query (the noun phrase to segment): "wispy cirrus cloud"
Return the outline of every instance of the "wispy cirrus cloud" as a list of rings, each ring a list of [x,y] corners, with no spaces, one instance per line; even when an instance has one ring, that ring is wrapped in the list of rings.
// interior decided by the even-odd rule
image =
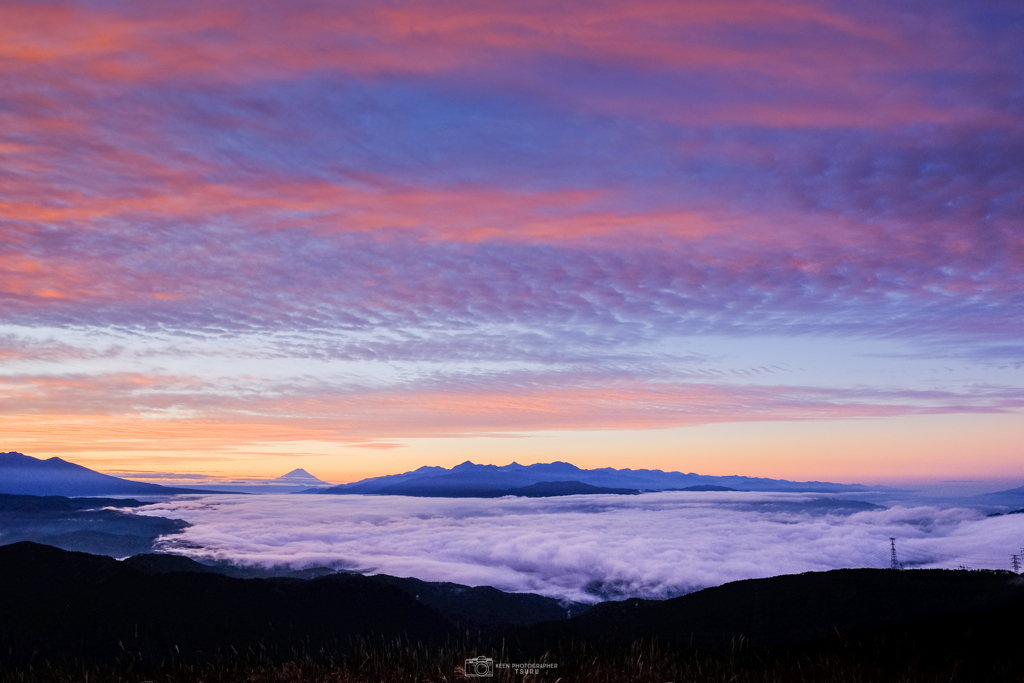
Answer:
[[[397,435],[407,438],[442,437],[580,430],[642,430],[745,421],[834,420],[962,413],[1012,413],[1024,408],[1024,392],[1010,386],[971,386],[959,391],[868,387],[832,388],[772,383],[771,372],[763,368],[714,381],[664,377],[664,368],[639,381],[632,370],[610,378],[607,372],[498,371],[455,374],[450,371],[416,376],[410,372],[376,384],[365,377],[287,378],[276,382],[252,376],[178,377],[126,374],[97,376],[7,376],[0,383],[0,420],[16,425],[9,438],[47,444],[54,438],[47,433],[77,434],[75,450],[90,449],[104,442],[135,448],[138,434],[149,428],[165,447],[206,451],[277,441],[325,441],[346,444],[380,444]]]

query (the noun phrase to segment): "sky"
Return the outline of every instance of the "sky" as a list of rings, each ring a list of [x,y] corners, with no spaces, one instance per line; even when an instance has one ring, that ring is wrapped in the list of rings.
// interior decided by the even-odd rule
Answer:
[[[659,492],[639,496],[599,495],[546,498],[452,499],[387,496],[184,496],[134,510],[138,514],[184,519],[193,525],[157,541],[161,550],[190,556],[204,562],[219,561],[251,566],[303,568],[320,567],[458,583],[588,602],[635,597],[662,599],[737,580],[851,567],[890,567],[890,537],[896,538],[897,560],[907,568],[1010,568],[1010,559],[1023,542],[1019,515],[988,517],[978,509],[898,505],[888,508],[803,494]]]
[[[199,2],[3,0],[0,23],[0,450],[66,459],[107,472],[277,476],[298,467],[340,483],[431,464],[571,461],[581,467],[625,467],[863,483],[999,479],[1024,484],[1024,9],[1016,0],[861,2],[595,0],[591,2]]]

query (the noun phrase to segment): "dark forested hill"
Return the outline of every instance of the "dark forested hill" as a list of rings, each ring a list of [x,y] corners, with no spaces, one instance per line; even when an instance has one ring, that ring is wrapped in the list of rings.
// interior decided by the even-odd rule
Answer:
[[[537,595],[505,593],[489,587],[471,587],[394,577],[338,573],[307,580],[285,578],[241,579],[222,575],[217,568],[203,565],[183,557],[146,555],[122,561],[25,542],[0,547],[0,651],[19,662],[33,656],[103,660],[117,656],[122,647],[154,658],[173,651],[176,657],[204,657],[221,650],[259,648],[288,657],[295,649],[346,653],[355,637],[394,639],[439,643],[470,628],[475,633],[496,634],[500,628],[568,617],[573,605]]]
[[[138,662],[228,661],[235,653],[256,652],[263,661],[290,660],[303,653],[324,660],[377,648],[396,662],[415,656],[395,643],[423,643],[432,653],[480,652],[527,658],[549,653],[577,666],[605,653],[616,662],[632,662],[640,642],[654,643],[664,661],[735,667],[753,672],[772,664],[794,674],[809,662],[822,671],[840,665],[846,672],[875,672],[855,680],[889,680],[887,671],[935,671],[939,677],[920,680],[1016,681],[1024,663],[1019,645],[1024,629],[1019,618],[1024,602],[1024,579],[1009,572],[920,570],[843,570],[740,581],[661,602],[636,600],[599,604],[567,620],[573,607],[542,596],[504,593],[491,588],[339,573],[308,580],[231,578],[185,558],[153,555],[120,561],[29,543],[0,546],[0,668],[24,672],[27,662],[95,662],[118,668],[128,652]],[[751,648],[746,665],[736,658],[736,642]],[[453,654],[442,654],[447,667]]]
[[[603,641],[655,638],[668,643],[722,645],[740,635],[754,644],[797,643],[826,637],[837,632],[881,628],[942,615],[955,615],[1004,606],[1024,597],[1024,578],[1010,572],[994,571],[844,569],[733,582],[664,601],[631,600],[601,603],[575,620],[538,627],[532,633],[550,641],[569,638]]]
[[[17,662],[34,656],[53,659],[75,658],[105,661],[126,650],[150,656],[206,657],[215,652],[263,647],[286,656],[295,650],[328,648],[345,652],[353,636],[392,638],[404,636],[421,641],[444,640],[453,630],[450,622],[406,592],[359,575],[337,574],[310,581],[291,579],[236,579],[213,573],[180,572],[149,573],[111,558],[64,551],[31,542],[0,547],[0,650]]]

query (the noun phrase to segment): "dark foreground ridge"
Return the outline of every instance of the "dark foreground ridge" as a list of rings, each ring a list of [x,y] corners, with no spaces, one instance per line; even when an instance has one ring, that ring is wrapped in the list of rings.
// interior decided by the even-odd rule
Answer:
[[[461,633],[494,634],[500,629],[567,617],[572,609],[582,612],[588,607],[535,595],[505,593],[489,587],[471,587],[386,576],[337,573],[311,578],[236,579],[185,557],[147,554],[119,561],[112,558],[66,551],[28,541],[0,547],[0,651],[17,663],[35,658],[103,660],[118,656],[124,646],[151,658],[169,654],[200,659],[211,653],[252,648],[289,655],[296,648],[346,653],[353,637],[404,638],[430,643],[443,643]]]
[[[841,570],[736,582],[665,601],[630,600],[599,605],[567,619],[572,606],[539,596],[381,576],[337,574],[310,579],[231,579],[185,558],[152,555],[120,561],[28,543],[0,547],[0,680],[77,680],[90,670],[90,680],[321,680],[358,681],[459,679],[455,669],[466,658],[482,654],[499,660],[560,662],[560,670],[540,676],[551,681],[805,680],[1024,681],[1023,579],[1009,572],[925,570]],[[304,667],[309,676],[286,678]]]
[[[546,643],[566,639],[629,642],[638,638],[653,638],[668,644],[722,645],[739,636],[757,645],[802,643],[829,637],[836,632],[844,633],[903,624],[913,620],[967,614],[1005,605],[1024,599],[1024,578],[1009,572],[934,570],[844,569],[733,582],[664,601],[634,600],[601,603],[577,619],[558,624],[541,624],[530,631],[530,636]]]

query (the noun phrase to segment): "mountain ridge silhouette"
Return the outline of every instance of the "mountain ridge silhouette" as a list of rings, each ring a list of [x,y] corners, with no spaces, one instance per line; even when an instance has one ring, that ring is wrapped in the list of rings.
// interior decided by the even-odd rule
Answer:
[[[404,473],[371,478],[307,493],[334,495],[361,494],[426,496],[450,495],[491,497],[493,491],[507,491],[545,483],[570,481],[602,488],[644,491],[681,490],[712,486],[737,490],[824,493],[859,492],[872,490],[862,484],[839,484],[828,482],[798,482],[739,476],[715,476],[657,470],[642,470],[603,468],[587,470],[562,461],[524,466],[514,462],[504,466],[480,465],[467,461],[450,468],[426,466]]]

